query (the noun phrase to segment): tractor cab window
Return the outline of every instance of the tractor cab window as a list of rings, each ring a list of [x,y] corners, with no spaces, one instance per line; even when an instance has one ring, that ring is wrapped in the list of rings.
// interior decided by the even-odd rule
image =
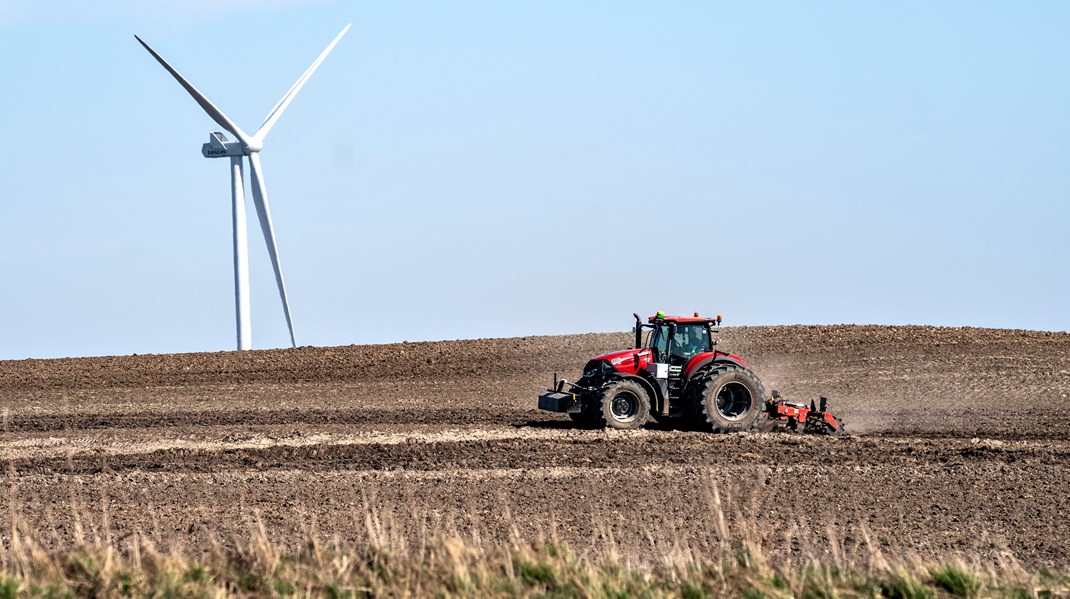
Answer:
[[[667,343],[668,339],[668,327],[665,325],[658,325],[654,327],[650,337],[648,347],[654,350],[654,359],[659,362],[664,362],[668,347]]]
[[[668,342],[668,325],[655,326],[648,346],[654,350],[656,360],[660,362],[667,362],[672,365],[684,365],[690,358],[699,353],[711,351],[710,335],[706,326],[701,324],[679,324],[671,342]]]
[[[669,348],[670,356],[670,364],[677,364],[682,365],[699,353],[711,351],[709,330],[703,324],[680,324]]]

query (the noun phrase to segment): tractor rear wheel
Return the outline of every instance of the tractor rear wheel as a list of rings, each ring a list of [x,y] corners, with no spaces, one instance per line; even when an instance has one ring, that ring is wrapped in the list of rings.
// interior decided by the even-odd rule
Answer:
[[[635,381],[621,380],[611,382],[603,388],[599,402],[600,406],[600,416],[606,426],[617,429],[636,429],[643,425],[650,413],[650,399],[645,389]]]
[[[765,401],[765,391],[759,379],[748,369],[733,365],[725,365],[714,369],[699,380],[692,389],[692,408],[698,422],[711,428],[715,432],[740,432],[750,430],[761,415]]]

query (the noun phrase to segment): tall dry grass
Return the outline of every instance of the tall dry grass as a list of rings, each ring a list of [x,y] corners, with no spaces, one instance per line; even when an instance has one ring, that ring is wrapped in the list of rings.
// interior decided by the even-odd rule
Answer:
[[[20,517],[15,502],[15,474],[9,471],[9,522],[0,544],[0,597],[222,597],[226,596],[327,597],[523,596],[528,597],[875,597],[910,598],[941,597],[1070,597],[1070,578],[1066,574],[1023,569],[1009,554],[997,562],[981,563],[966,556],[951,556],[937,564],[908,555],[887,556],[863,525],[852,531],[867,548],[863,558],[851,557],[843,550],[843,532],[832,527],[822,539],[803,538],[803,557],[791,563],[777,563],[765,554],[757,527],[742,525],[734,530],[725,511],[724,490],[711,481],[706,499],[713,541],[698,547],[651,534],[644,540],[616,538],[612,525],[605,523],[599,548],[579,554],[557,539],[552,526],[538,531],[520,529],[504,505],[505,542],[494,542],[477,527],[463,529],[445,520],[424,528],[415,539],[397,513],[378,510],[367,496],[354,522],[363,529],[363,542],[346,544],[324,537],[311,522],[300,540],[275,538],[258,515],[252,513],[245,535],[222,538],[208,549],[182,548],[181,543],[158,549],[159,530],[121,534],[109,529],[106,502],[101,503],[102,514],[87,526],[82,512],[72,513],[73,541],[65,546],[46,539],[40,526]],[[72,501],[82,511],[86,504]],[[802,534],[789,528],[784,534]]]
[[[47,521],[32,521],[19,510],[18,475],[9,456],[6,470],[6,526],[0,526],[0,599],[15,597],[338,597],[513,596],[536,597],[886,597],[908,599],[934,597],[1070,597],[1070,577],[1065,573],[1023,568],[1008,550],[983,563],[972,556],[952,555],[936,562],[908,554],[886,555],[863,523],[844,531],[831,522],[825,535],[815,536],[808,528],[777,523],[773,532],[754,519],[760,498],[736,502],[712,477],[706,483],[704,523],[664,521],[669,530],[689,533],[674,536],[651,530],[642,538],[624,538],[608,519],[597,524],[600,542],[582,553],[574,552],[558,536],[552,516],[543,528],[522,528],[512,516],[512,506],[503,502],[499,524],[458,522],[458,514],[410,513],[382,507],[362,491],[352,522],[361,541],[344,543],[319,531],[313,518],[298,509],[292,518],[307,523],[298,538],[279,538],[254,509],[240,535],[231,526],[210,532],[209,548],[183,545],[181,532],[162,531],[158,521],[148,530],[118,531],[113,526],[107,492],[93,506],[70,479],[67,490],[70,514],[47,513]],[[763,548],[772,533],[785,535],[799,551],[789,562],[772,559]],[[854,538],[852,552],[845,547],[846,532]],[[155,506],[144,505],[151,525]],[[60,520],[69,534],[57,533]]]

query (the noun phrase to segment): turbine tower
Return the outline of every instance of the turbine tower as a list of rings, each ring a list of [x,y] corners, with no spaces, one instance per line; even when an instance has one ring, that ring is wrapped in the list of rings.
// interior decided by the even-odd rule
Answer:
[[[296,341],[270,212],[259,154],[266,136],[300,90],[323,61],[350,28],[347,24],[272,109],[254,135],[248,135],[136,34],[135,39],[165,68],[219,126],[236,137],[236,141],[230,140],[221,132],[211,132],[209,143],[202,145],[202,154],[207,158],[230,157],[233,224],[235,298],[237,333],[237,350],[243,350],[251,348],[248,247],[245,204],[243,160],[248,157],[253,201],[273,268],[292,344],[296,348]]]

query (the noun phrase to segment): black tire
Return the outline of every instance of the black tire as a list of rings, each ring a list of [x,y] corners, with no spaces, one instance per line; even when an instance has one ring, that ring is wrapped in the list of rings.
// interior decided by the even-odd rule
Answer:
[[[644,424],[650,414],[650,399],[648,394],[642,386],[634,381],[624,380],[609,382],[603,389],[598,404],[600,416],[604,425],[611,428],[625,430],[639,428]]]
[[[748,369],[733,365],[723,365],[712,369],[692,386],[691,401],[694,420],[718,433],[750,431],[762,413],[765,403],[765,391],[759,379]]]

